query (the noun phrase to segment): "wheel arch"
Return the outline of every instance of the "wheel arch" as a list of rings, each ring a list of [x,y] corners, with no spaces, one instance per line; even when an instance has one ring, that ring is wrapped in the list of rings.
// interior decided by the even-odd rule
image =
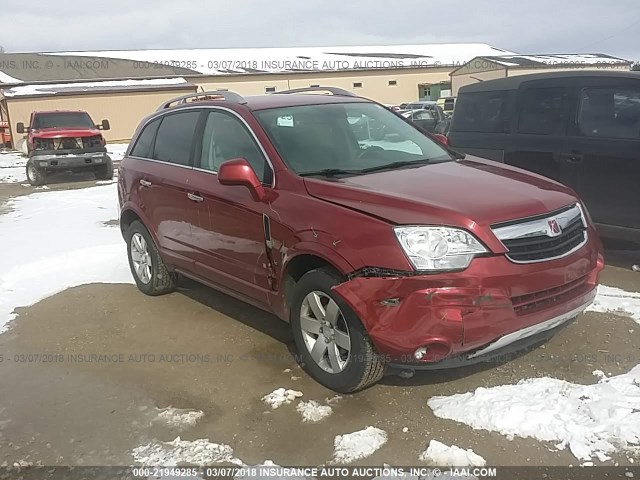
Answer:
[[[156,246],[158,246],[158,240],[155,231],[149,227],[149,221],[143,212],[131,205],[125,205],[121,211],[119,220],[121,233],[124,239],[126,240],[126,233],[130,226],[134,221],[138,221],[143,224],[155,242]]]
[[[344,258],[332,251],[333,255],[329,255],[321,250],[322,245],[318,244],[311,248],[299,249],[296,253],[287,259],[283,266],[281,274],[281,296],[283,304],[283,313],[282,317],[288,320],[289,308],[291,304],[293,291],[295,286],[302,276],[310,271],[321,268],[328,268],[342,278],[346,280],[348,273],[354,270],[353,266]]]

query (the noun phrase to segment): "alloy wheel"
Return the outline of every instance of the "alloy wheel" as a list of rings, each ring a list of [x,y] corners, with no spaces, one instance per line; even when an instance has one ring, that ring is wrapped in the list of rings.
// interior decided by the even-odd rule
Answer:
[[[304,343],[312,358],[318,366],[328,373],[335,374],[342,372],[346,366],[349,359],[351,348],[351,340],[347,324],[339,307],[335,301],[325,293],[320,291],[311,291],[303,300],[300,313],[300,322]]]
[[[151,279],[152,266],[152,262],[147,243],[143,236],[137,232],[132,235],[130,245],[131,257],[136,275],[141,282],[148,284]]]

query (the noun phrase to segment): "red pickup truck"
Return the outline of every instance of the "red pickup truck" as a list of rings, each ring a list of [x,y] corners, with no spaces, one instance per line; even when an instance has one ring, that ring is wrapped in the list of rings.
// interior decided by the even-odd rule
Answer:
[[[34,186],[46,184],[47,174],[57,171],[79,171],[89,169],[93,170],[96,178],[102,180],[113,179],[113,164],[106,150],[106,141],[100,130],[110,130],[109,120],[104,120],[99,124],[95,124],[87,112],[81,111],[43,111],[32,112],[29,125],[25,126],[22,122],[18,122],[16,130],[19,134],[27,133],[27,150],[29,159],[26,166],[26,173],[29,183]]]

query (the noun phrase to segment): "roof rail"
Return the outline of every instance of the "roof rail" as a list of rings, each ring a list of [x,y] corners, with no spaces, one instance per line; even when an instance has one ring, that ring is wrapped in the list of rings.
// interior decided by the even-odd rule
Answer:
[[[221,98],[227,101],[236,103],[245,104],[247,103],[243,97],[236,93],[225,90],[216,90],[214,91],[206,91],[193,93],[178,97],[163,103],[158,107],[157,111],[169,108],[175,105],[181,105],[186,104],[188,99],[193,99],[190,101],[217,100]]]
[[[306,87],[274,92],[273,94],[290,94],[308,92],[315,92],[313,91],[322,92],[328,92],[333,95],[340,96],[357,97],[357,95],[344,89],[337,87],[325,87],[319,86],[317,87]]]

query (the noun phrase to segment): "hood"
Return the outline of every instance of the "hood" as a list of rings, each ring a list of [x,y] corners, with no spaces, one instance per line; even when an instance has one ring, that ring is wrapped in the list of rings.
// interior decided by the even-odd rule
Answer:
[[[32,136],[39,138],[67,138],[72,137],[72,138],[96,136],[102,134],[100,130],[94,128],[82,127],[60,127],[58,128],[46,128],[33,131]]]
[[[304,181],[309,195],[378,217],[394,224],[439,224],[464,227],[486,226],[500,222],[546,213],[576,202],[576,198],[571,190],[558,183],[535,174],[499,163],[468,156],[465,160],[455,161],[336,179],[321,179],[306,177]]]

